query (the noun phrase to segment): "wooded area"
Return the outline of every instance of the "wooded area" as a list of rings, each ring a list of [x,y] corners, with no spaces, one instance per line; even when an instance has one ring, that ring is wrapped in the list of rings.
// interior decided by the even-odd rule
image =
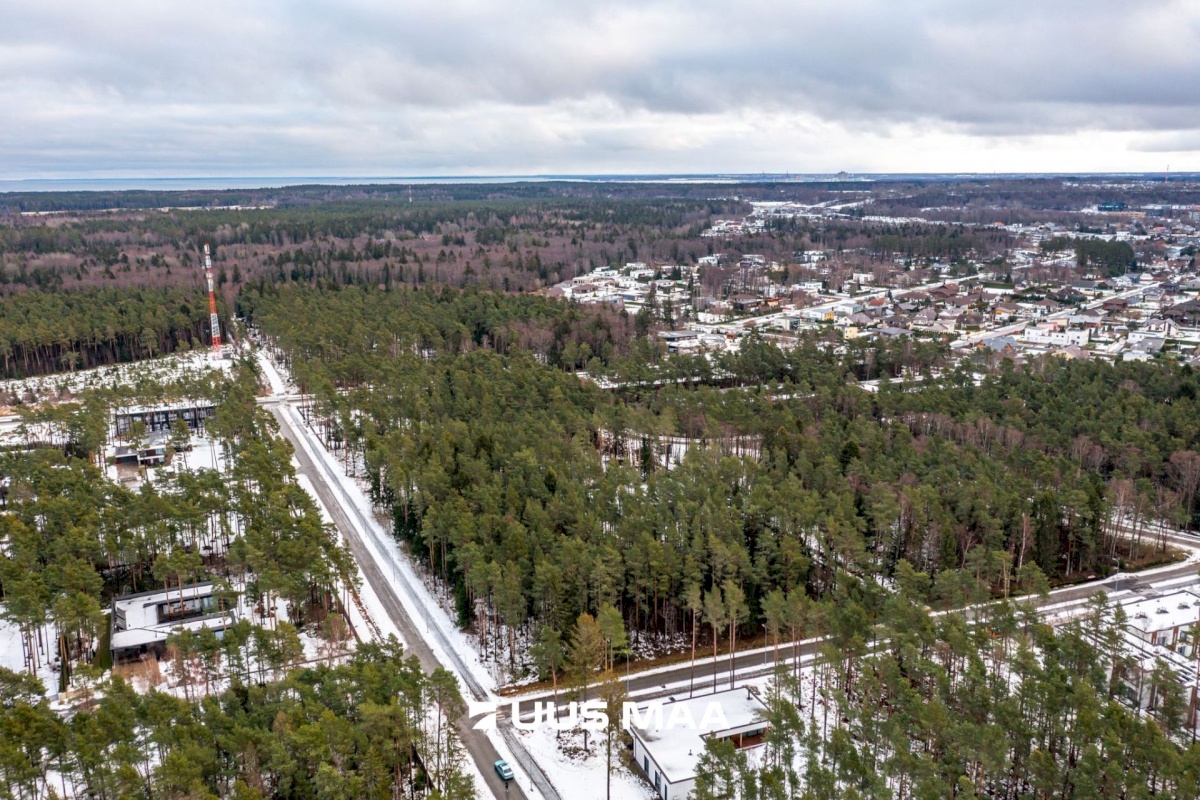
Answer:
[[[580,613],[616,607],[635,634],[681,635],[703,622],[712,640],[758,628],[783,612],[765,603],[773,590],[827,606],[847,580],[888,581],[903,559],[932,580],[931,600],[949,607],[975,596],[1003,596],[1046,575],[1052,582],[1075,580],[1166,557],[1166,544],[1146,525],[1150,519],[1190,520],[1195,509],[1200,424],[1197,377],[1189,367],[1038,360],[1019,369],[1005,365],[976,384],[966,365],[919,392],[885,384],[876,395],[858,389],[857,378],[927,371],[941,365],[943,349],[904,342],[850,342],[842,350],[810,337],[788,352],[754,338],[712,363],[744,388],[724,391],[699,384],[603,391],[573,375],[563,355],[598,334],[596,364],[628,375],[635,367],[670,374],[698,366],[690,357],[669,358],[643,338],[623,345],[603,325],[569,306],[468,290],[317,290],[286,286],[254,296],[253,322],[271,337],[313,403],[309,417],[328,443],[371,482],[375,501],[393,512],[396,534],[456,594],[461,624],[472,626],[486,647],[511,648],[515,632],[568,631]],[[639,470],[596,444],[612,431],[641,448],[652,434],[689,437],[695,444],[672,469]],[[762,437],[758,459],[724,457],[715,442],[742,434]],[[737,604],[723,600],[731,586],[745,595]]]
[[[1167,701],[1142,719],[1119,703],[1106,668],[1118,659],[1106,613],[1057,635],[1010,602],[1021,595],[1173,559],[1159,521],[1195,528],[1200,520],[1200,375],[1188,365],[1030,358],[1018,366],[985,349],[957,360],[942,341],[758,332],[719,354],[671,354],[654,333],[668,313],[563,303],[531,290],[627,259],[687,265],[720,249],[734,260],[706,266],[698,278],[714,296],[727,296],[739,253],[755,252],[786,265],[775,279],[813,279],[795,252],[819,248],[841,268],[1002,262],[1010,234],[956,222],[990,214],[1020,220],[1024,193],[966,184],[961,208],[936,225],[851,215],[817,221],[798,217],[733,241],[698,236],[717,215],[741,216],[748,198],[774,198],[781,189],[697,189],[662,198],[643,188],[609,199],[573,187],[525,189],[533,199],[433,186],[413,205],[399,188],[367,188],[360,203],[326,187],[303,187],[274,208],[106,212],[5,218],[0,224],[0,351],[5,376],[27,376],[149,358],[208,343],[197,247],[213,241],[222,319],[240,313],[309,397],[302,414],[352,475],[366,479],[372,500],[504,680],[560,679],[583,692],[642,653],[732,654],[738,645],[830,636],[813,675],[781,675],[768,764],[753,771],[719,748],[706,755],[702,797],[1196,796],[1197,753],[1179,748],[1179,699],[1159,676]],[[27,678],[0,673],[0,768],[13,796],[46,797],[56,780],[104,797],[471,796],[448,722],[461,712],[449,675],[425,676],[394,647],[363,646],[350,664],[301,671],[300,628],[319,629],[345,601],[354,566],[293,475],[289,449],[254,399],[261,387],[248,359],[226,379],[85,394],[51,407],[31,390],[10,393],[38,449],[0,453],[8,494],[0,528],[3,610],[38,658],[59,657],[97,701],[66,721],[53,713]],[[242,587],[262,623],[172,636],[171,651],[192,705],[163,693],[136,696],[119,681],[95,687],[89,662],[113,595],[204,580]],[[186,470],[130,490],[97,469],[114,406],[182,397],[222,398],[208,431],[221,443],[228,471]],[[878,189],[871,213],[932,206],[946,189],[927,185]],[[1070,241],[1081,263],[1124,272],[1131,248]],[[998,599],[985,626],[927,612]],[[826,185],[795,190],[812,202],[833,202],[861,187]],[[1053,205],[1060,190],[1035,181],[1022,189]],[[35,646],[48,621],[62,636]],[[94,208],[103,198],[80,196],[65,203]],[[225,201],[263,202],[253,191]]]
[[[4,617],[20,629],[34,668],[44,658],[57,657],[65,677],[75,661],[91,662],[96,655],[95,643],[109,620],[101,610],[115,595],[214,580],[228,589],[244,582],[250,603],[260,606],[259,622],[271,629],[268,639],[295,635],[293,627],[272,624],[281,603],[289,609],[293,626],[340,609],[344,589],[353,583],[353,570],[348,554],[320,519],[313,501],[296,482],[290,463],[290,448],[275,432],[275,421],[255,404],[259,381],[253,367],[245,362],[213,391],[224,397],[207,429],[223,448],[228,470],[222,473],[200,464],[131,488],[111,480],[95,465],[108,439],[113,400],[98,393],[86,395],[83,401],[28,414],[25,424],[49,447],[0,454],[0,468],[9,483],[4,511],[0,516],[0,538],[4,551],[0,572]],[[204,672],[204,683],[224,672],[219,647]],[[60,635],[57,643],[40,641],[44,624],[51,622]],[[186,463],[186,433],[175,458]],[[243,636],[242,646],[248,650],[260,643]],[[64,444],[64,450],[50,449],[56,441]],[[289,662],[299,658],[292,647]]]
[[[202,296],[179,288],[133,290],[108,288],[75,292],[22,292],[6,298],[0,305],[0,357],[3,361],[0,377],[15,378],[128,362],[207,345],[208,307]]]
[[[1097,798],[1112,799],[1169,797],[1181,800],[1200,797],[1200,748],[1186,731],[1188,700],[1175,675],[1162,663],[1143,679],[1157,700],[1153,708],[1137,713],[1122,698],[1121,670],[1131,664],[1121,640],[1121,613],[1099,598],[1085,618],[1056,631],[1039,620],[1034,610],[1009,603],[991,605],[986,620],[969,625],[962,615],[931,616],[923,605],[929,586],[925,576],[902,569],[893,593],[873,621],[851,590],[829,611],[828,624],[831,636],[815,668],[799,679],[783,670],[766,698],[771,727],[756,767],[727,742],[710,742],[700,762],[694,800],[942,800],[946,798]]]
[[[382,645],[364,644],[346,664],[293,671],[278,683],[239,683],[198,703],[156,691],[139,695],[117,676],[96,688],[95,703],[65,718],[50,708],[36,679],[0,669],[0,797],[25,799],[72,795],[108,799],[133,797],[256,800],[274,798],[336,800],[438,797],[447,800],[475,798],[472,779],[461,771],[463,755],[452,728],[463,707],[454,678],[443,672],[426,675],[395,641]]]

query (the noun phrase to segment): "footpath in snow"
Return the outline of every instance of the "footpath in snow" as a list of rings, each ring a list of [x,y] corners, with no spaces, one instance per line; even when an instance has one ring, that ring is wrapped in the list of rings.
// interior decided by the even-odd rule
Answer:
[[[275,366],[265,354],[261,348],[256,348],[256,356],[259,366],[271,389],[272,395],[283,395],[287,393],[287,388],[279,372]]]

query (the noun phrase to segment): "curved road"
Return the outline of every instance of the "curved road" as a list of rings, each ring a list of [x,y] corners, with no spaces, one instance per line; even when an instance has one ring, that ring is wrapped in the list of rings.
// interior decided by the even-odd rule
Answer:
[[[1106,579],[1054,590],[1046,597],[1035,600],[1034,604],[1042,614],[1060,614],[1084,607],[1092,597],[1102,592],[1133,591],[1154,588],[1158,585],[1190,577],[1200,584],[1200,564],[1185,563],[1176,566],[1159,569],[1148,575],[1121,573]],[[680,664],[639,673],[635,672],[628,677],[627,690],[631,697],[639,701],[669,697],[687,697],[692,664],[688,661]],[[775,667],[773,646],[738,652],[734,658],[735,684],[773,674]],[[695,696],[712,693],[714,685],[714,667],[711,655],[705,658],[701,648],[695,666]],[[533,711],[532,702],[552,700],[552,692],[538,691],[507,698],[506,705],[516,699],[522,715]],[[716,667],[716,690],[730,689],[730,663],[727,655],[718,655]],[[822,642],[818,638],[802,641],[799,650],[799,658],[803,664],[817,654]],[[1168,540],[1194,550],[1200,547],[1200,537],[1172,534]],[[781,641],[779,649],[779,664],[790,665],[794,663],[792,645]],[[562,703],[562,690],[558,696]]]

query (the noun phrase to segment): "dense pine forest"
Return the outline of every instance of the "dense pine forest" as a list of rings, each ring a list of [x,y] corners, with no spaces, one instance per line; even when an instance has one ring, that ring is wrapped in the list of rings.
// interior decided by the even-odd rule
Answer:
[[[1006,596],[1020,587],[1077,580],[1169,557],[1147,523],[1152,519],[1190,520],[1196,509],[1198,378],[1188,367],[1036,361],[1021,367],[966,364],[941,376],[937,387],[914,391],[886,383],[876,395],[857,388],[859,378],[944,369],[945,352],[936,346],[854,342],[837,349],[814,337],[787,351],[754,339],[714,361],[722,382],[603,390],[573,373],[582,361],[627,377],[637,364],[658,374],[678,374],[696,363],[667,357],[647,339],[627,340],[602,317],[544,301],[469,290],[377,290],[283,287],[246,298],[254,319],[314,398],[309,419],[371,484],[376,502],[392,511],[396,534],[457,596],[460,622],[505,649],[505,635],[568,630],[580,613],[616,608],[633,631],[672,635],[698,628],[715,638],[777,622],[783,610],[766,598],[784,591],[801,604],[829,605],[848,581],[891,582],[901,562],[930,578],[930,602],[951,607],[971,597]],[[976,387],[974,368],[987,374]]]
[[[461,773],[462,750],[450,731],[463,706],[453,679],[443,672],[427,675],[394,643],[362,646],[347,664],[296,670],[275,684],[239,683],[198,703],[155,691],[139,695],[117,676],[96,688],[95,703],[66,717],[50,708],[36,679],[0,670],[0,796],[21,799],[69,796],[104,798],[173,798],[257,800],[264,798],[436,798],[459,800],[475,797],[471,778]]]
[[[1120,671],[1125,662],[1121,612],[1099,599],[1084,618],[1057,631],[1041,622],[1033,609],[1007,603],[992,605],[985,624],[970,625],[959,615],[931,616],[926,607],[928,579],[909,570],[901,572],[896,591],[883,604],[874,638],[862,607],[850,593],[828,616],[830,637],[816,667],[800,680],[783,670],[766,699],[771,725],[764,750],[752,764],[728,742],[710,743],[700,761],[694,800],[943,800],[947,798],[1069,799],[1200,798],[1200,748],[1187,730],[1188,697],[1175,676],[1162,662],[1143,679],[1156,698],[1155,707],[1136,713],[1124,702]]]
[[[19,377],[67,371],[138,360],[197,347],[207,341],[208,309],[206,299],[178,288],[129,290],[108,288],[73,292],[25,292],[12,295],[0,304],[0,377]]]
[[[662,315],[556,301],[539,290],[602,265],[634,261],[691,264],[717,250],[790,260],[797,250],[831,250],[838,270],[936,260],[1003,264],[1007,233],[961,226],[1004,193],[983,184],[967,186],[963,212],[937,224],[857,219],[787,221],[732,243],[698,236],[717,217],[735,218],[783,190],[702,188],[665,198],[644,187],[611,199],[568,186],[465,196],[458,188],[372,189],[357,198],[321,186],[270,196],[254,192],[198,197],[200,202],[274,205],[260,209],[127,209],[105,197],[59,198],[66,213],[0,218],[0,376],[25,377],[148,359],[209,344],[197,247],[213,242],[222,322],[236,314],[307,395],[303,417],[356,478],[504,681],[595,679],[571,654],[587,632],[599,638],[607,670],[645,654],[730,652],[749,640],[787,652],[803,637],[829,637],[812,674],[778,676],[767,762],[752,766],[720,747],[705,754],[699,798],[1197,797],[1198,751],[1185,748],[1177,687],[1159,674],[1160,703],[1141,716],[1121,704],[1114,613],[1098,606],[1089,620],[1057,632],[1040,624],[1019,597],[1176,558],[1158,523],[1200,527],[1200,375],[1186,365],[954,354],[938,340],[843,339],[830,332],[787,337],[788,348],[755,333],[715,356],[670,354],[654,332],[670,323]],[[297,480],[272,417],[256,405],[261,379],[252,360],[237,360],[230,376],[84,393],[49,406],[37,392],[9,391],[34,449],[1,451],[0,576],[4,612],[36,659],[61,659],[64,685],[90,693],[82,708],[63,718],[26,677],[0,672],[0,769],[9,797],[43,797],[70,787],[98,797],[471,797],[448,722],[462,713],[451,677],[424,674],[394,646],[361,644],[348,664],[304,668],[300,633],[345,638],[339,615],[354,591],[354,565]],[[169,643],[185,698],[102,680],[104,607],[114,595],[199,581],[243,592],[257,614],[221,637],[179,633]],[[184,397],[220,399],[207,433],[218,442],[225,470],[188,469],[130,489],[99,469],[114,407]],[[935,186],[873,188],[879,208],[903,209],[945,193]],[[731,267],[720,262],[699,278],[714,295],[728,294]],[[795,190],[811,202],[832,202],[855,187],[828,185]],[[938,612],[991,599],[983,625]],[[1064,201],[1052,186],[1024,187],[1048,205]],[[55,210],[33,197],[17,199],[20,210]],[[182,431],[173,432],[174,458],[188,459]],[[1125,268],[1127,252],[1088,254]],[[813,277],[794,263],[777,279]],[[1003,219],[1022,217],[1018,193]]]

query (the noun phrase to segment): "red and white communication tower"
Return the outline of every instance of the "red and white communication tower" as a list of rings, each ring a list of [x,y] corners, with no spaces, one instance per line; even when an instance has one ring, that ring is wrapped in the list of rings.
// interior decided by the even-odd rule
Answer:
[[[214,353],[219,353],[221,348],[221,340],[218,315],[215,295],[213,274],[209,244],[204,244],[204,265],[208,291],[210,315],[212,349]]]

